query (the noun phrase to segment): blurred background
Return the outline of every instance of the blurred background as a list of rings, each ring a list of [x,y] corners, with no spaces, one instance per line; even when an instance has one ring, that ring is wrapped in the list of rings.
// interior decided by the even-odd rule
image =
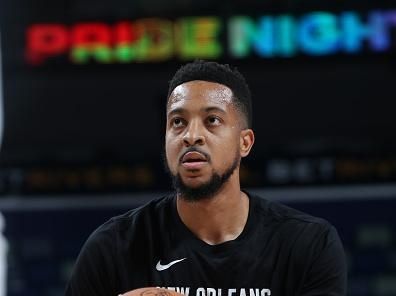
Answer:
[[[330,221],[338,230],[347,252],[349,275],[348,296],[396,296],[396,94],[396,2],[380,0],[334,0],[330,1],[236,0],[227,2],[200,0],[114,0],[110,1],[76,0],[0,0],[1,68],[0,82],[2,146],[0,156],[0,208],[5,220],[4,235],[8,243],[7,262],[7,296],[61,296],[76,257],[87,237],[96,227],[111,217],[171,191],[169,179],[164,172],[162,159],[167,85],[173,74],[184,63],[199,57],[235,65],[245,76],[251,88],[254,108],[253,125],[256,135],[256,144],[250,156],[244,160],[241,176],[243,187],[272,200],[279,201]]]

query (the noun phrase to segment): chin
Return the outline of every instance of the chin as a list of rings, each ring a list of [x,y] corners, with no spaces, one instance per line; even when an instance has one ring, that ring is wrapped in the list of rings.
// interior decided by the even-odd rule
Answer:
[[[200,187],[205,185],[206,184],[207,184],[210,179],[210,177],[206,177],[206,178],[202,176],[190,177],[185,177],[187,176],[181,178],[185,186],[194,189],[200,188]]]

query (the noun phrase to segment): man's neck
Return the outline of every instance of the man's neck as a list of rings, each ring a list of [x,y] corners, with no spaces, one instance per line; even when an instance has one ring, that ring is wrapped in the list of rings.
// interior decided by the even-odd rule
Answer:
[[[236,239],[242,232],[246,224],[249,212],[249,199],[247,195],[241,191],[238,184],[227,183],[214,197],[193,202],[185,200],[179,196],[177,199],[177,211],[183,223],[200,239],[208,244],[213,245]]]

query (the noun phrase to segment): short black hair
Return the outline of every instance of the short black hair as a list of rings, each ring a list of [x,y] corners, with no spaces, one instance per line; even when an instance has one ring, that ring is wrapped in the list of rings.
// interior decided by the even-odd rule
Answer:
[[[252,112],[251,93],[244,77],[236,68],[232,68],[227,64],[220,64],[214,61],[196,60],[182,66],[175,74],[169,83],[168,94],[168,99],[175,88],[183,83],[195,80],[200,80],[219,83],[230,88],[233,94],[233,102],[237,108],[242,114],[246,120],[247,127],[250,128],[252,124]]]

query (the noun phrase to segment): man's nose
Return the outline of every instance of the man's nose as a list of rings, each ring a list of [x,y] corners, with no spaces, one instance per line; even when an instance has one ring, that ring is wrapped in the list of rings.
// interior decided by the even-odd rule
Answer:
[[[205,142],[204,130],[200,123],[197,122],[197,121],[193,121],[188,124],[184,137],[183,135],[183,141],[186,146],[203,145]]]

